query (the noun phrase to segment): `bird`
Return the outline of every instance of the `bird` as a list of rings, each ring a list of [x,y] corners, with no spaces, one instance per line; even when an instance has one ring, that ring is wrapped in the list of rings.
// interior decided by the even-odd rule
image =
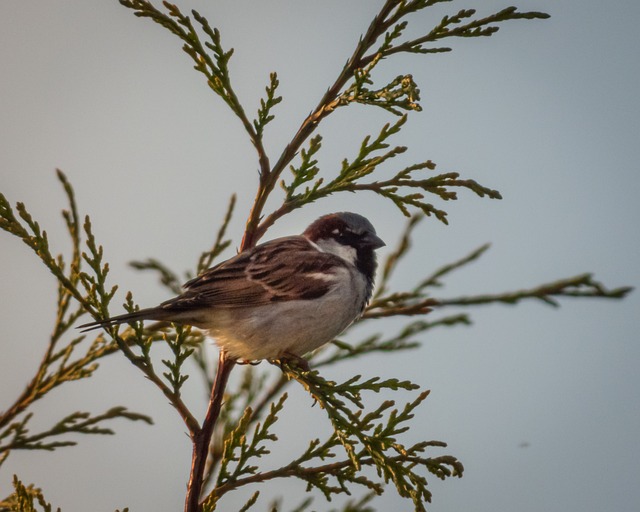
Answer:
[[[372,295],[377,264],[375,251],[385,245],[368,219],[353,212],[338,212],[322,216],[309,225],[302,234],[277,238],[260,244],[206,270],[183,285],[183,293],[154,307],[96,321],[79,326],[82,332],[145,320],[161,321],[194,326],[203,330],[212,338],[227,357],[241,363],[251,363],[263,360],[278,361],[292,361],[308,370],[305,355],[331,341],[361,316]]]

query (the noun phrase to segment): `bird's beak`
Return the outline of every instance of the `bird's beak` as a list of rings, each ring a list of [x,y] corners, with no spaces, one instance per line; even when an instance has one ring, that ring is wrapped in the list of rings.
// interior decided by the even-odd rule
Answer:
[[[380,248],[386,245],[384,241],[375,234],[371,233],[369,233],[363,238],[364,243],[371,247],[371,248],[376,249]]]

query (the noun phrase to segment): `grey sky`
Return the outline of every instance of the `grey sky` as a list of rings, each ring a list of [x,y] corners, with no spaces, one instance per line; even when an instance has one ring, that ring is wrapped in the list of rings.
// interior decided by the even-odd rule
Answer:
[[[453,276],[442,296],[512,290],[590,271],[611,287],[640,283],[639,177],[640,137],[638,1],[522,0],[519,8],[550,12],[550,21],[510,22],[493,38],[456,43],[451,54],[399,58],[384,64],[384,76],[410,72],[422,90],[423,113],[413,114],[398,142],[411,148],[400,164],[433,159],[441,171],[454,170],[502,192],[504,200],[493,201],[462,192],[459,201],[438,205],[449,211],[450,227],[430,219],[419,229],[415,252],[396,284],[399,288],[489,241],[493,246],[481,261]],[[209,90],[174,37],[148,20],[139,20],[115,1],[4,2],[0,23],[0,189],[12,203],[23,201],[47,230],[57,251],[68,250],[59,210],[66,205],[53,170],[61,167],[74,185],[81,213],[89,213],[116,282],[133,291],[140,305],[154,305],[168,297],[151,275],[136,273],[126,263],[154,255],[175,269],[191,268],[199,253],[210,245],[231,191],[240,195],[232,230],[238,240],[256,185],[256,158],[238,123]],[[367,358],[362,368],[346,363],[336,369],[335,378],[356,374],[406,377],[433,391],[417,416],[411,439],[443,439],[467,467],[462,480],[432,481],[433,511],[635,512],[640,505],[640,391],[639,300],[637,291],[623,302],[564,300],[559,310],[535,303],[476,309],[473,327],[429,332],[419,352]],[[66,512],[77,510],[111,511],[128,505],[132,511],[180,509],[191,452],[179,418],[146,380],[120,356],[108,360],[89,385],[69,385],[37,405],[40,426],[74,410],[100,411],[118,403],[154,416],[155,426],[116,424],[117,436],[82,439],[79,446],[48,454],[14,453],[0,471],[0,495],[9,494],[12,473],[43,488],[47,498]],[[279,73],[284,99],[266,141],[274,157],[336,75],[381,1],[282,2],[189,2],[221,30],[224,46],[236,48],[232,69],[237,91],[250,112],[255,110],[271,70]],[[20,242],[3,233],[0,238],[3,269],[0,273],[2,352],[0,371],[0,410],[22,390],[40,358],[53,322],[55,282]],[[273,228],[268,237],[299,231],[321,212],[348,209],[367,215],[391,246],[404,220],[392,207],[373,197],[337,196],[296,213]],[[367,133],[393,120],[387,113],[356,110],[336,113],[321,130],[326,142],[320,161],[328,175]],[[327,423],[301,390],[295,388],[279,434],[299,450],[310,428]],[[475,5],[459,0],[414,18],[413,30],[431,26],[445,13]],[[410,510],[410,502],[399,501],[390,489],[379,502],[378,510]],[[487,0],[478,3],[486,13],[511,3]],[[277,483],[274,491],[303,491],[299,483]],[[236,510],[244,495],[233,495],[222,510]],[[284,509],[293,508],[299,500],[287,499]],[[331,509],[318,498],[316,510]],[[194,403],[203,391],[194,384]]]

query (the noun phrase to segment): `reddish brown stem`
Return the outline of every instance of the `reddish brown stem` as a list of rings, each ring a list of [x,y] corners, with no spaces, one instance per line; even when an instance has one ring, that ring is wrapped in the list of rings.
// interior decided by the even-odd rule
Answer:
[[[225,352],[221,350],[215,379],[211,394],[206,416],[201,428],[191,434],[192,438],[193,448],[191,474],[188,485],[184,512],[200,512],[200,497],[202,490],[204,473],[212,434],[221,409],[226,386],[231,371],[235,364],[235,359],[228,358]]]

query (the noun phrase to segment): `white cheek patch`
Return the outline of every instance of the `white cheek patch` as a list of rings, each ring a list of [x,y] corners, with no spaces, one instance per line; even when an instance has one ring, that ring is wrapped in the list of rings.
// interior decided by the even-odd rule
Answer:
[[[317,244],[323,251],[331,253],[345,260],[355,266],[357,258],[357,254],[356,249],[348,245],[341,244],[332,239],[322,239],[317,241]]]

